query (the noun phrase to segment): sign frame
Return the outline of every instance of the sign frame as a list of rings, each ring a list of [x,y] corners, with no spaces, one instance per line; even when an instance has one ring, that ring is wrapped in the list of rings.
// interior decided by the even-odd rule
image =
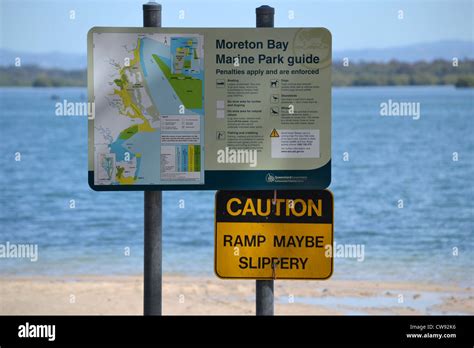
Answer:
[[[216,170],[206,169],[204,162],[204,184],[144,184],[96,185],[94,175],[95,152],[94,147],[94,120],[88,120],[88,184],[94,191],[184,191],[207,190],[240,190],[244,189],[253,190],[290,190],[321,189],[329,187],[331,180],[331,157],[332,129],[331,123],[332,116],[331,85],[329,85],[329,100],[326,101],[329,109],[329,150],[329,159],[325,164],[313,169],[281,169],[249,170],[242,169],[228,170]],[[93,27],[88,34],[88,70],[87,74],[88,84],[88,102],[94,102],[93,88],[94,84],[94,74],[92,44],[92,35],[97,32],[128,33],[167,33],[171,30],[180,33],[192,32],[193,30],[228,29],[250,29],[255,31],[272,33],[281,30],[293,29],[302,30],[321,29],[327,32],[331,39],[331,33],[325,28],[144,28],[122,27]],[[332,57],[332,49],[329,49],[329,62],[327,66],[329,76],[331,76]],[[204,156],[209,156],[204,147]]]

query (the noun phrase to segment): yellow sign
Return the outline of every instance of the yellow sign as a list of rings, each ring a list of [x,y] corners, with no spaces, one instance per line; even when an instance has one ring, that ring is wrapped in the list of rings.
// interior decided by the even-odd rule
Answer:
[[[333,269],[332,249],[333,241],[333,197],[329,190],[304,191],[276,191],[276,199],[273,191],[218,191],[216,195],[215,247],[215,271],[218,277],[223,278],[273,279],[326,279],[331,276]]]
[[[279,134],[277,130],[275,129],[273,129],[270,135],[270,137],[279,137]]]

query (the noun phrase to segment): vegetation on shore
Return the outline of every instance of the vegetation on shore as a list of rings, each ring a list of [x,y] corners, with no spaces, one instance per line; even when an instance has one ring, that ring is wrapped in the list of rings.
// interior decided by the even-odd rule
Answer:
[[[37,87],[62,87],[69,86],[74,87],[87,85],[87,73],[86,69],[76,70],[47,69],[34,66],[24,66],[20,67],[11,66],[7,67],[0,67],[0,86],[14,86]]]
[[[460,60],[457,67],[451,61],[437,60],[430,62],[424,62],[408,63],[396,61],[391,61],[387,63],[363,62],[343,66],[342,62],[333,62],[332,78],[334,86],[371,86],[424,85],[454,85],[458,87],[474,87],[474,60]],[[46,69],[35,66],[11,67],[0,67],[0,86],[23,86],[44,87],[87,86],[87,69],[79,70]]]
[[[364,62],[356,64],[350,64],[346,67],[341,64],[333,64],[333,86],[366,86],[427,85],[454,85],[458,87],[474,87],[474,60],[463,60],[458,62],[458,66],[453,66],[452,61],[440,60],[436,60],[431,62],[423,62],[409,63],[394,61],[383,63]]]

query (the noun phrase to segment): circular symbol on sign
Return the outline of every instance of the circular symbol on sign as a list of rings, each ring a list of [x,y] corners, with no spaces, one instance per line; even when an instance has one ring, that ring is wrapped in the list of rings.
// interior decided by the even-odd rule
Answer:
[[[297,31],[293,40],[293,55],[298,56],[310,53],[319,57],[320,61],[320,67],[323,68],[331,64],[331,33],[327,29],[321,28],[314,29],[310,28],[305,28]],[[314,66],[306,64],[301,65],[307,68],[313,68]]]
[[[271,183],[273,183],[275,180],[275,178],[273,174],[269,173],[266,176],[266,182]]]

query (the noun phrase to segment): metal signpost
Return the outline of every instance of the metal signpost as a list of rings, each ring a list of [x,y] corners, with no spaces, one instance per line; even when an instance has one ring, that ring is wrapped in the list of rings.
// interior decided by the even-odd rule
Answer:
[[[145,191],[144,194],[144,315],[162,315],[162,191]],[[161,27],[161,5],[150,1],[149,3],[143,5],[143,23],[144,27]]]
[[[256,316],[269,316],[274,315],[274,280],[260,280],[256,279]],[[270,28],[274,27],[274,15],[275,9],[267,5],[263,5],[256,9],[256,27],[266,27]],[[276,196],[276,190],[275,193]]]
[[[331,181],[331,33],[323,28],[274,28],[274,9],[266,5],[256,9],[256,28],[161,28],[161,5],[151,2],[143,5],[143,28],[94,27],[88,32],[88,99],[95,104],[96,114],[88,121],[88,180],[91,188],[98,191],[144,191],[144,315],[162,315],[162,190],[233,190],[217,192],[216,211],[216,273],[221,277],[256,279],[256,315],[273,315],[273,279],[323,279],[332,273],[332,259],[321,259],[321,245],[332,245],[332,197],[328,191],[303,191],[309,189],[326,189]],[[242,214],[231,215],[238,200],[229,206],[221,201],[225,196],[248,202],[259,210],[259,200],[272,198],[271,211],[268,216],[251,218],[246,213],[250,206],[241,208]],[[257,231],[262,248],[248,249],[249,245],[234,245],[241,253],[239,258],[228,255],[232,241],[248,238],[251,231]],[[280,240],[277,235],[304,236],[305,245],[297,247]],[[312,216],[300,216],[303,202]],[[281,199],[294,201],[295,207],[281,205]],[[282,209],[291,216],[282,217],[278,214]],[[243,231],[237,230],[246,223],[250,229]],[[279,245],[269,246],[271,240]]]

